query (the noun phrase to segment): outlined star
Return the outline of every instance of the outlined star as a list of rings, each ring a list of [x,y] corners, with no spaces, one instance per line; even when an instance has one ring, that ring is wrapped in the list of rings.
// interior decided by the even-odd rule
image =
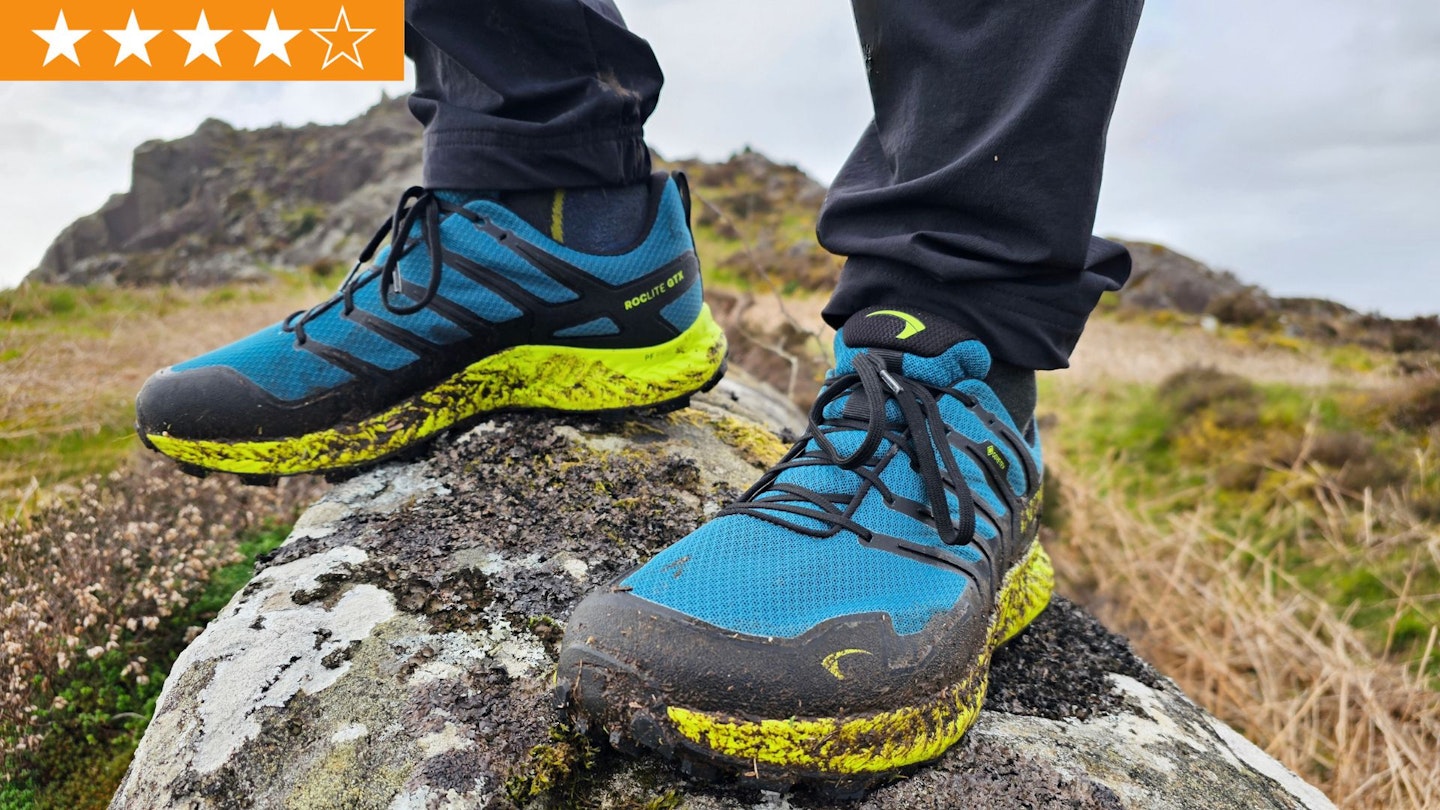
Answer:
[[[204,10],[201,10],[195,29],[185,30],[175,29],[174,33],[184,39],[190,46],[184,65],[188,66],[199,57],[204,56],[218,66],[221,62],[217,47],[218,43],[231,33],[231,29],[211,29]]]
[[[160,29],[152,30],[143,30],[139,28],[135,12],[132,8],[125,30],[117,30],[106,29],[105,33],[118,43],[119,47],[114,65],[118,66],[127,59],[133,56],[147,65],[151,65],[146,44],[160,33]]]
[[[327,29],[309,29],[327,43],[327,49],[322,70],[342,58],[349,60],[357,67],[363,70],[364,66],[358,52],[358,44],[373,33],[376,29],[351,28],[345,8],[342,4],[334,27]],[[336,53],[337,44],[341,46],[340,52]]]
[[[45,40],[48,46],[46,55],[42,66],[47,65],[59,56],[63,56],[79,67],[79,60],[75,45],[78,41],[90,33],[90,29],[70,29],[64,15],[63,9],[58,14],[54,29],[31,30],[38,36]]]
[[[245,29],[245,33],[257,42],[259,46],[255,60],[254,65],[257,66],[266,59],[273,56],[288,66],[291,64],[286,46],[288,42],[300,33],[300,29],[289,30],[279,28],[275,13],[272,9],[265,29],[257,30]]]

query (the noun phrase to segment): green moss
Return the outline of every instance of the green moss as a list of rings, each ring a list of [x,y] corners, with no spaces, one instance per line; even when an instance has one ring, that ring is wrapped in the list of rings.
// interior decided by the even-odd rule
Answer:
[[[585,737],[561,726],[554,726],[550,732],[551,742],[532,747],[527,759],[505,783],[506,794],[513,803],[522,807],[531,801],[545,797],[563,802],[565,806],[573,806],[576,793],[582,780],[594,766],[597,751]]]
[[[326,213],[323,206],[313,204],[301,206],[281,214],[281,221],[285,228],[287,237],[292,240],[297,239],[311,232],[325,219]]]
[[[0,781],[0,810],[32,810],[35,806],[35,797],[33,788],[9,782]]]
[[[644,804],[640,806],[640,810],[673,810],[680,807],[683,803],[683,799],[679,793],[672,790],[648,800]]]

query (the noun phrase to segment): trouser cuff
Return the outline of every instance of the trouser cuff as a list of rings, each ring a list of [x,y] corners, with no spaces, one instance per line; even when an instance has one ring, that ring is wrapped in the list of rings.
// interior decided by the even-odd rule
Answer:
[[[586,133],[562,138],[528,139],[509,134],[475,131],[425,132],[423,185],[430,188],[474,189],[492,191],[515,191],[562,188],[628,185],[647,179],[651,170],[650,153],[643,139],[641,127],[637,126],[627,130],[595,134]]]
[[[1023,278],[1008,281],[994,278],[960,281],[942,281],[920,268],[884,258],[854,255],[847,260],[838,286],[823,314],[827,323],[838,330],[853,313],[870,306],[903,309],[909,307],[947,317],[976,336],[997,360],[1027,369],[1042,370],[1065,368],[1089,316],[1103,292],[1118,290],[1129,275],[1131,262],[1128,251],[1120,245],[1094,237],[1085,270],[1042,275],[1030,267]]]

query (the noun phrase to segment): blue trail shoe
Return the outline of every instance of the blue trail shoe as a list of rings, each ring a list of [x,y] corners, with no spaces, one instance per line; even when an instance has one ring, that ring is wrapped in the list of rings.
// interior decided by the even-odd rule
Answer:
[[[557,673],[557,699],[579,728],[608,738],[622,750],[654,752],[701,776],[729,771],[775,787],[804,782],[841,795],[862,789],[889,772],[936,758],[960,739],[976,718],[985,693],[992,652],[1043,612],[1054,586],[1050,561],[1036,540],[1042,476],[1038,438],[1022,435],[985,379],[991,363],[987,349],[956,327],[926,313],[871,309],[852,316],[835,338],[836,366],[815,404],[807,434],[744,495],[707,524],[583,601],[570,617]]]
[[[418,446],[445,429],[503,410],[523,409],[595,413],[684,407],[690,395],[715,384],[723,371],[726,343],[703,301],[699,267],[689,226],[689,198],[683,175],[656,174],[650,181],[648,224],[634,244],[609,254],[582,252],[561,244],[494,200],[462,200],[447,193],[410,188],[337,293],[325,302],[218,350],[160,371],[147,382],[137,397],[137,430],[146,444],[194,471],[221,470],[264,482],[274,476],[313,472],[344,473]],[[392,243],[376,257],[375,250],[388,235]]]

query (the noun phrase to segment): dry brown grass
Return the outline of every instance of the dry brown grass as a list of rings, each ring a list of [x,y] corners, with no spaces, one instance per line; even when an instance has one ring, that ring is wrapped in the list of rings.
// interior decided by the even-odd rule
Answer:
[[[1050,543],[1065,588],[1088,597],[1083,600],[1108,624],[1131,634],[1137,649],[1201,704],[1327,792],[1342,808],[1440,808],[1440,695],[1410,669],[1377,656],[1340,613],[1287,576],[1276,551],[1256,548],[1245,539],[1213,532],[1214,515],[1201,511],[1156,522],[1145,521],[1113,490],[1106,474],[1084,476],[1052,454],[1051,469],[1058,473],[1066,525]],[[1339,527],[1354,522],[1344,497],[1329,501]],[[1432,555],[1440,554],[1440,536],[1430,527],[1423,546]],[[1433,631],[1424,658],[1440,654]],[[1355,542],[1352,536],[1331,536],[1328,540],[1341,546]],[[1400,594],[1396,614],[1416,594]]]
[[[1383,375],[1360,375],[1338,368],[1317,353],[1308,353],[1280,347],[1247,345],[1191,327],[1180,326],[1162,329],[1151,324],[1097,317],[1091,319],[1075,354],[1069,375],[1091,379],[1099,377],[1133,382],[1154,383],[1189,366],[1208,365],[1254,380],[1317,387],[1341,383],[1370,386],[1385,384]]]
[[[77,294],[81,301],[74,309],[29,320],[0,321],[0,450],[0,505],[10,505],[0,517],[12,517],[17,506],[32,507],[54,482],[113,468],[135,445],[129,430],[134,394],[152,371],[236,339],[322,297],[319,289],[295,281],[210,291],[169,288]]]
[[[1440,526],[1412,501],[1351,462],[1375,454],[1352,446],[1332,447],[1312,424],[1285,459],[1271,461],[1256,492],[1217,496],[1215,472],[1189,496],[1136,484],[1134,448],[1112,447],[1110,458],[1067,458],[1052,441],[1046,461],[1058,493],[1060,529],[1049,539],[1063,586],[1108,624],[1131,635],[1138,650],[1194,699],[1326,792],[1343,808],[1440,808],[1440,694],[1432,677],[1440,650],[1435,618],[1440,612],[1433,574],[1440,566]],[[1382,374],[1339,372],[1321,357],[1269,347],[1240,348],[1197,330],[1157,337],[1146,326],[1098,320],[1091,324],[1071,371],[1058,379],[1050,406],[1059,410],[1056,436],[1084,419],[1063,409],[1120,382],[1155,384],[1189,379],[1231,405],[1246,399],[1234,376],[1320,388],[1340,384],[1381,401],[1396,382]],[[1315,588],[1354,572],[1374,570],[1383,582],[1383,596],[1338,607]],[[1393,460],[1411,476],[1428,477],[1440,462],[1440,445],[1433,434]],[[1391,650],[1399,629],[1418,615],[1428,617],[1428,635],[1416,650]],[[1205,448],[1206,463],[1245,454],[1247,443]],[[1391,618],[1358,630],[1360,612],[1389,613]],[[1334,572],[1318,583],[1297,577],[1297,559],[1309,571]],[[1217,369],[1201,380],[1197,365]]]

